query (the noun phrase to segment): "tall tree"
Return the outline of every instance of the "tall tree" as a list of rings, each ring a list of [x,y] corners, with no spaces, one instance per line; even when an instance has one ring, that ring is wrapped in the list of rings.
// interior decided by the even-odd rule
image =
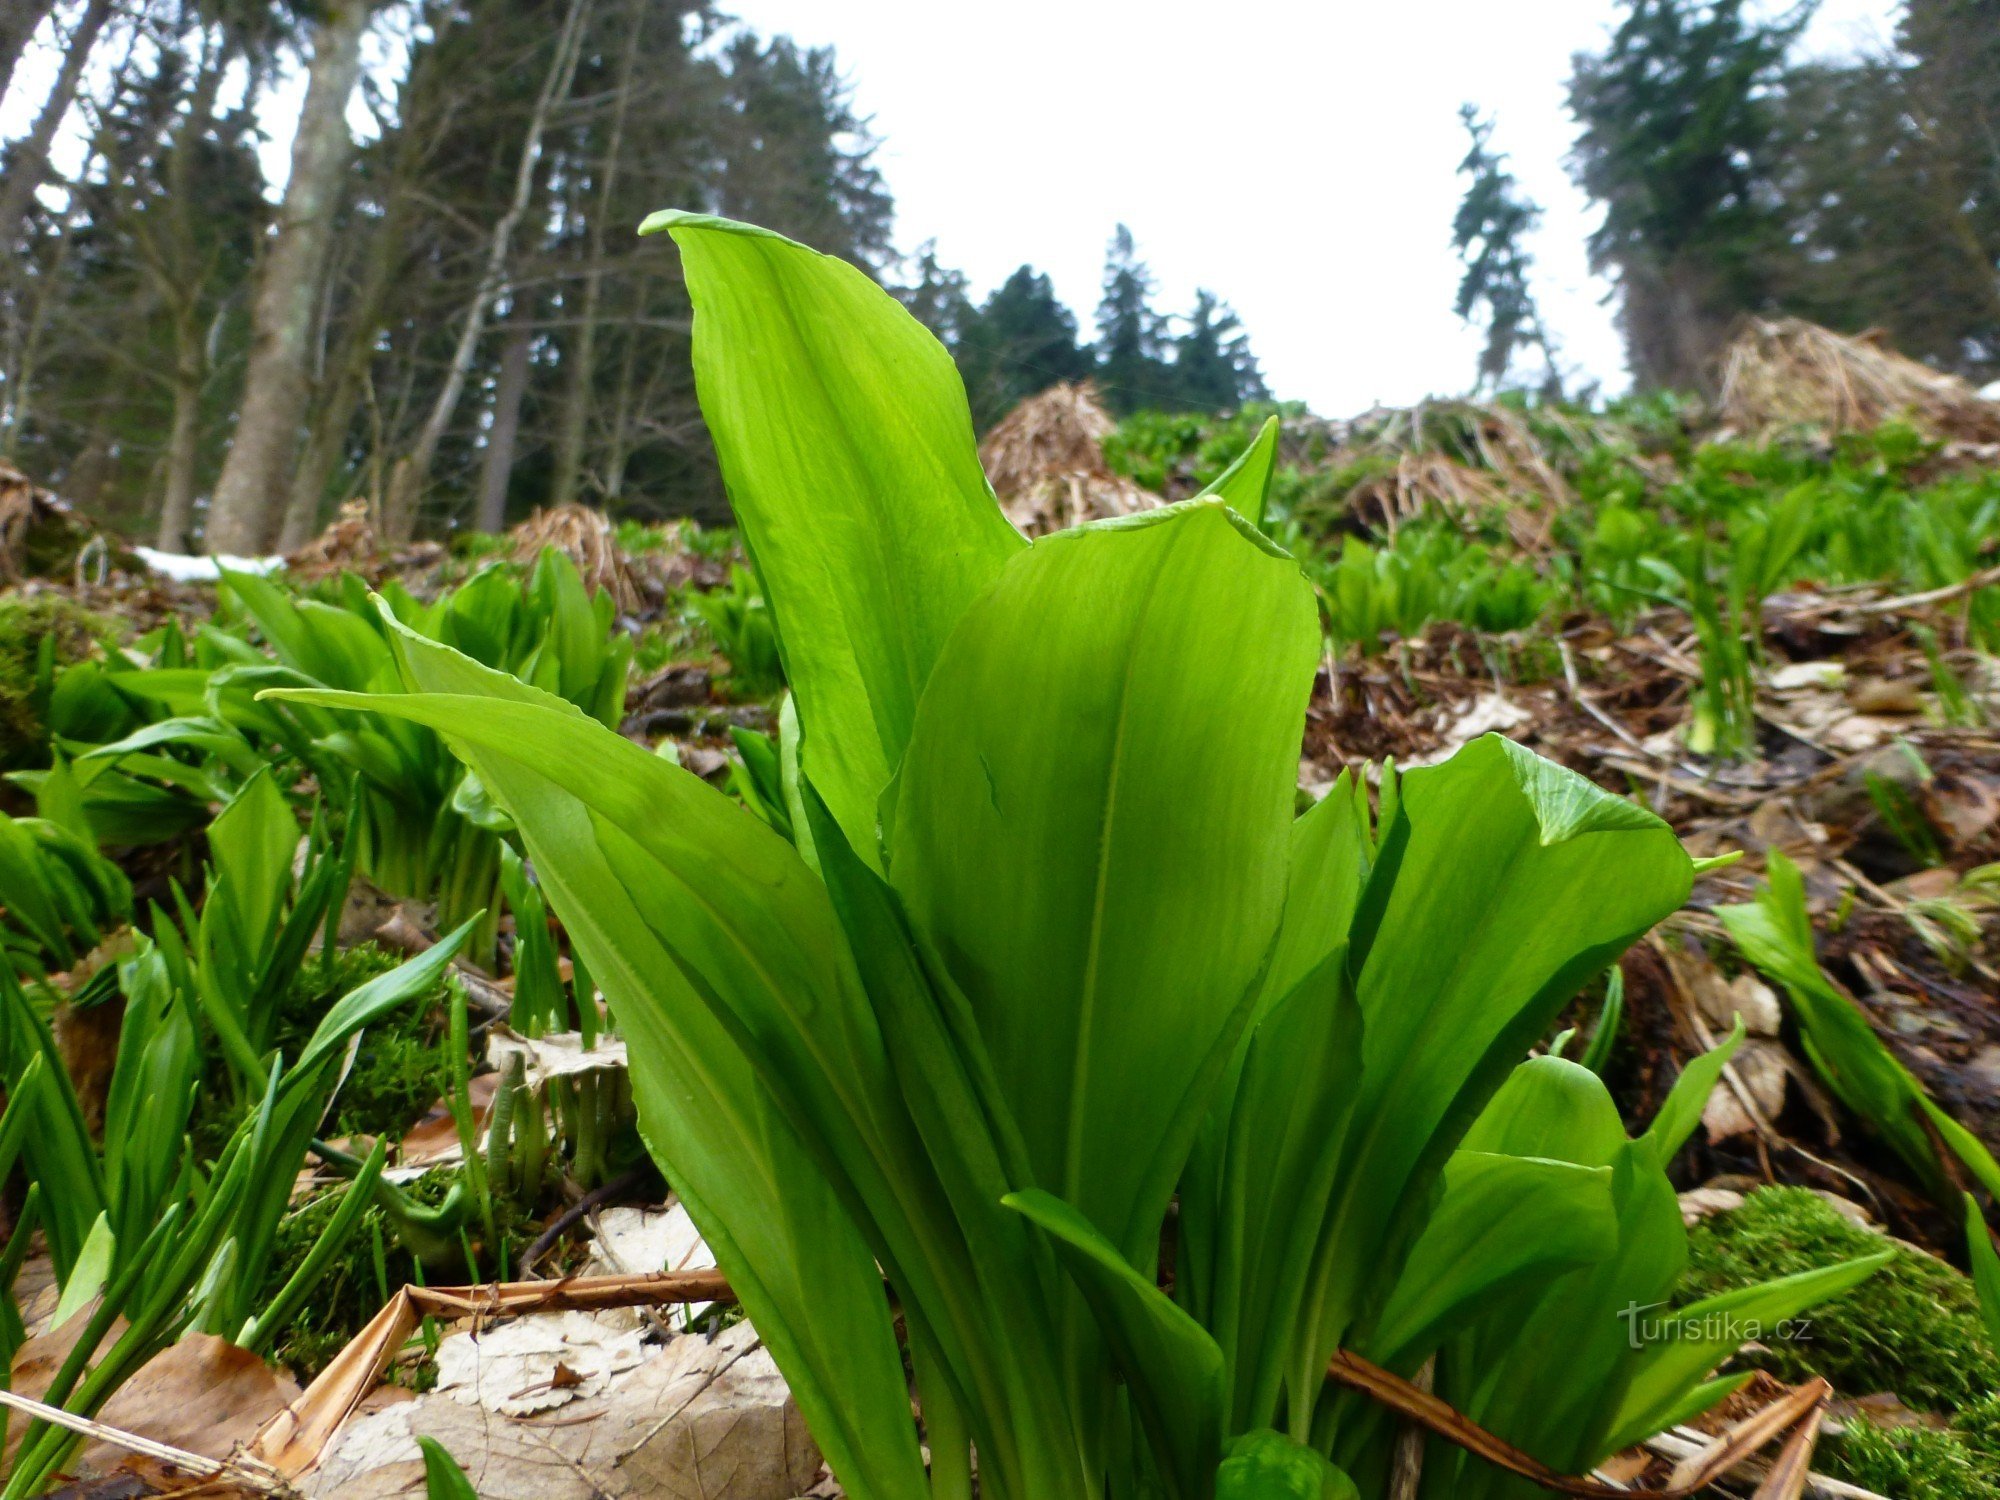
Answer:
[[[968,280],[963,272],[943,265],[937,256],[935,240],[926,240],[908,259],[912,280],[893,289],[904,306],[948,348],[955,350],[976,315],[968,290]]]
[[[1618,280],[1623,330],[1635,379],[1642,385],[1705,389],[1716,379],[1718,358],[1736,316],[1769,306],[1786,238],[1785,214],[1759,187],[1772,178],[1777,134],[1773,95],[1789,50],[1805,21],[1804,10],[1764,21],[1742,0],[1625,0],[1625,12],[1604,55],[1577,57],[1570,88],[1570,107],[1581,128],[1572,165],[1579,182],[1606,210],[1603,225],[1591,238],[1592,263]]]
[[[1096,315],[1099,377],[1109,407],[1122,414],[1144,407],[1172,402],[1173,382],[1163,357],[1167,343],[1166,320],[1151,307],[1155,286],[1150,270],[1138,256],[1130,228],[1120,223],[1109,244],[1102,285],[1102,297]]]
[[[53,0],[9,0],[8,4],[0,7],[0,97],[4,97],[11,83],[20,58],[36,32],[53,9]]]
[[[1534,261],[1524,242],[1541,220],[1541,209],[1521,191],[1503,156],[1491,150],[1493,124],[1469,104],[1461,106],[1460,117],[1470,139],[1468,152],[1457,170],[1469,180],[1454,221],[1452,243],[1464,267],[1454,306],[1458,317],[1469,322],[1482,315],[1487,336],[1477,364],[1479,384],[1493,390],[1505,383],[1522,348],[1538,349],[1546,367],[1541,383],[1548,393],[1560,399],[1561,384],[1555,350],[1533,293],[1530,275]]]
[[[313,54],[282,204],[252,305],[252,336],[242,404],[229,454],[216,485],[204,543],[211,553],[256,554],[271,546],[280,529],[309,394],[310,342],[352,143],[345,112],[359,74],[361,42],[372,15],[367,0],[339,0],[314,30]]]
[[[1248,402],[1269,399],[1269,392],[1249,344],[1248,336],[1235,312],[1208,290],[1198,289],[1194,308],[1187,317],[1185,330],[1174,338],[1171,369],[1172,405],[1188,410],[1209,413],[1235,409]]]
[[[522,141],[512,197],[488,238],[483,268],[461,323],[458,338],[444,379],[408,452],[397,460],[382,507],[385,532],[394,539],[407,539],[415,524],[419,500],[473,367],[489,311],[506,283],[513,235],[527,213],[551,113],[568,94],[575,73],[589,0],[570,1]]]
[[[1056,295],[1049,277],[1023,264],[987,298],[961,333],[956,350],[976,426],[984,430],[1021,400],[1056,383],[1088,378],[1096,368],[1089,349],[1079,345],[1076,318]]]
[[[59,127],[75,101],[92,51],[115,13],[115,0],[87,0],[65,40],[58,72],[27,136],[15,144],[7,157],[4,181],[0,181],[0,248],[17,246],[25,230],[38,192],[47,179],[51,163],[50,153]]]

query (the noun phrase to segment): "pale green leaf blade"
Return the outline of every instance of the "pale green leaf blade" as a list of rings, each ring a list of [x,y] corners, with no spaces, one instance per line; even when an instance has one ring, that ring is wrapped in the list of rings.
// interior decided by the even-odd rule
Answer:
[[[1156,1452],[1163,1460],[1163,1477],[1176,1500],[1204,1500],[1220,1456],[1223,1414],[1223,1355],[1207,1332],[1126,1260],[1102,1233],[1070,1205],[1038,1189],[1009,1194],[1004,1201],[1048,1234],[1064,1266],[1087,1300],[1120,1368]]]
[[[1570,1162],[1460,1150],[1446,1166],[1440,1203],[1406,1262],[1382,1316],[1364,1351],[1370,1360],[1408,1376],[1433,1353],[1449,1331],[1474,1317],[1496,1297],[1612,1255],[1618,1247],[1610,1168],[1580,1166]]]
[[[1320,637],[1310,594],[1295,564],[1215,502],[1200,502],[1046,537],[1016,560],[963,620],[930,679],[898,784],[888,876],[970,1001],[1008,1101],[1026,1136],[1036,1180],[1100,1225],[1129,1259],[1150,1265],[1158,1221],[1276,931],[1283,895],[1299,736]]]
[[[1280,431],[1280,421],[1274,414],[1264,422],[1252,442],[1200,495],[1218,498],[1246,519],[1261,528],[1265,521],[1269,487],[1276,461]]]
[[[1982,1314],[1991,1343],[2000,1350],[2000,1251],[1996,1251],[1994,1240],[1976,1201],[1969,1193],[1964,1196],[1969,1261]]]
[[[1670,1321],[1673,1333],[1666,1342],[1649,1348],[1627,1393],[1607,1446],[1613,1452],[1652,1435],[1685,1398],[1685,1393],[1745,1342],[1774,1336],[1775,1326],[1855,1287],[1895,1257],[1893,1248],[1878,1253],[1712,1296],[1677,1310]]]
[[[647,230],[668,229],[680,248],[694,310],[693,357],[700,402],[742,532],[766,589],[804,729],[804,767],[862,856],[875,863],[876,800],[901,759],[924,684],[955,622],[1024,542],[1004,518],[980,469],[964,390],[948,352],[897,301],[855,267],[760,229],[699,215],[665,214],[648,219]]]

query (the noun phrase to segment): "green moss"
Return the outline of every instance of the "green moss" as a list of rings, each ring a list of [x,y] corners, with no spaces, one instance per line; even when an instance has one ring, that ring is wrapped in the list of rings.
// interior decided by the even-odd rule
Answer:
[[[1906,1247],[1886,1266],[1854,1291],[1815,1310],[1808,1337],[1745,1357],[1788,1382],[1821,1373],[1845,1396],[1892,1392],[1912,1408],[1947,1414],[1969,1407],[2000,1387],[2000,1363],[1985,1332],[1971,1281],[1946,1263]],[[1852,1223],[1816,1193],[1803,1188],[1766,1188],[1752,1195],[1740,1209],[1705,1220],[1690,1233],[1690,1263],[1676,1297],[1681,1302],[1879,1251],[1888,1241]]]
[[[442,983],[369,1028],[334,1103],[333,1114],[322,1133],[327,1139],[354,1135],[401,1134],[443,1096],[449,1083],[449,1067],[443,1044],[446,991]],[[403,959],[369,943],[338,952],[327,968],[315,954],[300,971],[283,1003],[276,1041],[288,1056],[297,1053],[332,1003],[352,989],[396,967]]]
[[[109,630],[108,623],[56,593],[0,596],[0,769],[41,766],[47,761],[48,735],[45,721],[50,672],[88,657],[95,641]]]
[[[273,1361],[292,1370],[303,1383],[315,1377],[375,1315],[390,1295],[420,1279],[415,1258],[398,1242],[392,1225],[378,1207],[366,1209],[351,1239],[326,1268],[309,1299],[272,1352]],[[347,1189],[342,1187],[324,1191],[294,1206],[279,1225],[269,1274],[260,1292],[260,1305],[276,1295],[322,1233]],[[538,1222],[503,1198],[495,1202],[498,1234],[509,1246],[508,1266],[517,1264],[519,1254],[539,1230]],[[486,1253],[484,1245],[471,1243],[477,1266],[431,1267],[425,1279],[434,1285],[497,1276],[499,1258]],[[429,1207],[442,1202],[457,1179],[457,1168],[439,1168],[405,1186],[406,1194]],[[379,1273],[375,1246],[383,1247]],[[424,1386],[422,1371],[416,1372],[419,1390]]]
[[[1955,1430],[1879,1427],[1866,1423],[1854,1423],[1838,1438],[1829,1439],[1820,1450],[1814,1466],[1820,1472],[1887,1496],[1926,1500],[1990,1500],[2000,1493],[2000,1453]]]

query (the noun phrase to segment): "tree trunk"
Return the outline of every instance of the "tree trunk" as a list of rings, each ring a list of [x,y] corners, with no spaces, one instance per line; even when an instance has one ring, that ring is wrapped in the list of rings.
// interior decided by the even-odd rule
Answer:
[[[201,394],[206,379],[199,330],[177,326],[172,418],[166,454],[165,483],[155,545],[161,552],[180,553],[186,550],[195,496],[199,450]],[[186,318],[180,318],[176,325],[185,325]]]
[[[484,450],[475,529],[495,534],[504,528],[509,486],[518,443],[522,400],[527,388],[533,337],[529,319],[518,311],[503,349],[495,392],[493,413]]]
[[[556,51],[533,110],[518,167],[512,201],[493,230],[482,275],[466,313],[447,376],[410,451],[399,460],[392,471],[384,501],[383,530],[389,542],[407,541],[414,531],[419,501],[438,449],[454,415],[473,364],[490,307],[504,285],[512,235],[528,209],[546,127],[555,104],[567,94],[575,71],[587,0],[571,0]]]
[[[635,2],[619,66],[611,126],[600,171],[598,202],[588,225],[587,262],[577,330],[571,346],[568,383],[558,429],[550,500],[556,505],[573,503],[580,487],[586,435],[594,396],[597,318],[603,272],[605,229],[610,220],[646,5]]]
[[[164,244],[154,244],[151,266],[156,295],[173,309],[175,363],[171,383],[173,411],[166,454],[164,491],[156,531],[156,545],[162,552],[181,553],[188,549],[199,476],[201,403],[210,368],[205,331],[199,315],[207,273],[194,249],[193,216],[200,211],[189,186],[193,160],[212,128],[217,94],[231,54],[226,43],[205,49],[185,121],[177,133],[165,183],[170,211]]]
[[[204,544],[209,552],[253,555],[268,549],[280,525],[282,499],[287,493],[309,391],[308,360],[316,303],[331,245],[335,213],[352,144],[344,114],[358,76],[361,40],[371,14],[364,0],[345,0],[319,28],[277,232],[263,266],[253,305],[251,343],[236,434],[217,484]]]
[[[15,68],[26,46],[53,7],[53,0],[8,0],[8,4],[0,7],[0,98],[4,96],[11,84]]]
[[[61,122],[73,103],[91,51],[114,11],[114,0],[91,0],[65,43],[62,66],[29,134],[17,145],[0,188],[0,242],[10,246],[19,244],[32,211],[35,197],[49,170],[49,152]]]

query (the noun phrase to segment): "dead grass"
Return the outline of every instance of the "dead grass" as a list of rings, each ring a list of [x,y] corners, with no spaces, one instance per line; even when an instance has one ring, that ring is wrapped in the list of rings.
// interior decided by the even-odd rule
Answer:
[[[611,523],[601,511],[577,503],[538,510],[510,532],[515,562],[531,566],[545,547],[561,551],[575,564],[587,588],[610,591],[620,615],[637,615],[642,603],[639,581],[630,561],[617,546]]]
[[[1101,444],[1117,425],[1099,402],[1092,383],[1058,384],[1022,402],[989,434],[979,449],[980,460],[1007,516],[1023,532],[1033,537],[1091,520],[1129,514],[1161,505],[1163,500],[1108,469]]]
[[[1891,419],[1907,420],[1936,440],[1980,444],[2000,443],[2000,405],[1984,399],[1964,380],[1934,370],[1889,348],[1879,330],[1848,337],[1799,319],[1752,320],[1726,354],[1720,409],[1725,425],[1741,434],[1761,436],[1783,428],[1814,427],[1829,433],[1873,428]]]

